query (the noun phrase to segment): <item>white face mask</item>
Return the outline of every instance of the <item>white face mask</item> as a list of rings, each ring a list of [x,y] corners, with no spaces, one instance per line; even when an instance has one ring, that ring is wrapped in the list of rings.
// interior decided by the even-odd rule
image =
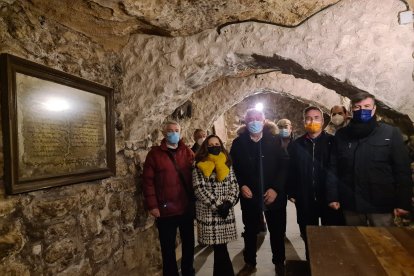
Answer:
[[[200,138],[198,139],[197,139],[196,143],[199,145],[201,145],[205,139],[206,138]]]
[[[331,122],[336,126],[337,126],[341,125],[344,121],[344,117],[341,115],[337,114],[335,115],[331,118]]]

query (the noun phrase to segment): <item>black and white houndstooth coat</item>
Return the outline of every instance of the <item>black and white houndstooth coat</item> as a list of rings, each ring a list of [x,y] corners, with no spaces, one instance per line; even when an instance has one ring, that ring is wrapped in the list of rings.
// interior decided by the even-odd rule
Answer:
[[[232,207],[226,219],[221,218],[217,212],[217,207],[225,201],[230,201],[234,205],[236,204],[239,194],[239,187],[232,167],[230,167],[230,173],[222,182],[218,182],[214,171],[209,178],[205,178],[201,170],[196,167],[193,170],[193,183],[196,200],[196,215],[197,225],[198,243],[206,245],[223,244],[237,239],[237,235],[234,208]]]

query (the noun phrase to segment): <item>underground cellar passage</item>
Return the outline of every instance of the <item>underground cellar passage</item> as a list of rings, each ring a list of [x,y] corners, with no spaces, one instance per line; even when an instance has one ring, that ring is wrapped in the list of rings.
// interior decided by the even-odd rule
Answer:
[[[189,148],[195,143],[193,133],[197,128],[219,136],[228,151],[237,135],[237,130],[245,124],[245,112],[261,102],[268,121],[276,124],[280,119],[287,118],[292,122],[294,136],[299,137],[306,133],[302,111],[308,106],[317,106],[323,113],[325,127],[331,119],[331,108],[337,104],[350,108],[350,99],[360,93],[376,97],[376,120],[398,128],[402,135],[402,142],[412,158],[414,150],[414,49],[413,0],[334,0],[200,1],[64,0],[54,3],[44,0],[2,0],[0,4],[1,101],[2,139],[0,150],[0,275],[162,275],[163,264],[156,219],[149,213],[144,198],[143,171],[148,152],[162,141],[164,123],[173,120],[180,124],[180,136]],[[77,102],[76,123],[71,124],[55,115],[38,114],[34,106],[44,104],[30,94],[37,87],[30,80],[31,76],[38,83],[58,81],[58,88],[71,88],[70,92],[53,90],[41,91],[53,96],[64,95]],[[305,246],[300,236],[295,206],[289,201],[286,238],[286,275],[306,275],[310,272],[305,256]],[[240,206],[236,205],[237,240],[228,244],[235,274],[243,267],[243,226]],[[258,253],[256,275],[273,275],[275,271],[268,234],[258,236],[261,243]],[[197,227],[194,221],[196,236],[194,267],[197,275],[213,275],[213,249],[197,245]],[[376,261],[385,275],[400,275],[413,270],[411,254],[393,270],[387,267],[387,257]],[[402,236],[412,240],[400,248],[412,248],[413,232],[408,230]],[[10,57],[16,57],[25,62],[10,66]],[[180,242],[177,236],[177,258],[180,263]],[[405,221],[404,229],[413,229],[413,222]],[[96,164],[92,161],[95,157],[103,162]]]

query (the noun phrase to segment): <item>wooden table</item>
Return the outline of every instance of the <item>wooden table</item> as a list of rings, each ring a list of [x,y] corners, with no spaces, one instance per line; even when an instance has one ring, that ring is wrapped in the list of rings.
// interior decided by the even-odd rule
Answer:
[[[340,226],[307,226],[307,232],[310,264],[312,276],[341,275],[366,275],[370,276],[393,275],[414,275],[414,228],[384,227],[362,227]]]

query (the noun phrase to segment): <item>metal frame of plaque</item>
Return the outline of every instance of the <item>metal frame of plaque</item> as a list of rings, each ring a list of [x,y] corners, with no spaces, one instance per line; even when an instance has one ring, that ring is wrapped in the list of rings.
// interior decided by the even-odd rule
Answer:
[[[7,194],[14,194],[64,185],[100,179],[115,175],[115,158],[113,108],[113,89],[99,84],[7,54],[1,54],[0,61],[0,77],[3,139],[4,155],[4,181]]]

